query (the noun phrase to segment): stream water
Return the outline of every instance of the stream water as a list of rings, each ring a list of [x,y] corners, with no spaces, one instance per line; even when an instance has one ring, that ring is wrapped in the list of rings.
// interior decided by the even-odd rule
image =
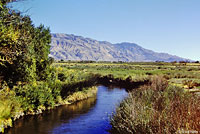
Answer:
[[[106,134],[110,133],[107,130],[111,127],[109,123],[109,119],[112,113],[123,98],[127,96],[127,92],[123,89],[116,88],[112,89],[103,86],[99,86],[97,96],[88,99],[83,101],[78,102],[74,104],[61,106],[49,111],[46,111],[40,115],[28,116],[23,117],[15,122],[13,127],[9,129],[6,133],[11,134]]]

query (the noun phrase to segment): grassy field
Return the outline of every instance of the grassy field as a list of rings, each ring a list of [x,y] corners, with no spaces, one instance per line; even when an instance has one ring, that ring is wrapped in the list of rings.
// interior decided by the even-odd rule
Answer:
[[[67,62],[63,63],[55,63],[52,65],[63,70],[78,72],[85,72],[82,74],[78,76],[80,80],[85,78],[89,76],[89,74],[98,74],[102,76],[112,75],[115,78],[119,78],[123,80],[127,79],[128,78],[133,80],[134,81],[140,81],[146,79],[150,76],[156,75],[160,75],[167,79],[170,83],[171,84],[182,87],[190,89],[195,88],[200,88],[200,64],[198,63],[165,63],[161,62],[161,63],[150,62],[142,63],[144,62],[136,63],[86,63],[70,62]]]

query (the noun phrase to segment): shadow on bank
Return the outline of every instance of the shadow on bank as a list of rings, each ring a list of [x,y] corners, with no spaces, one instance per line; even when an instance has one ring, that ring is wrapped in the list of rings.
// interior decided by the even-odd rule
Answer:
[[[90,109],[96,105],[96,96],[93,97],[70,105],[65,105],[61,106],[58,108],[46,111],[41,114],[37,115],[34,115],[24,116],[16,121],[15,121],[13,125],[15,127],[7,129],[5,133],[12,134],[20,134],[24,133],[31,134],[45,134],[50,133],[47,131],[51,130],[56,127],[62,125],[60,124],[65,123],[71,119],[76,118],[82,114],[84,114],[91,110]]]

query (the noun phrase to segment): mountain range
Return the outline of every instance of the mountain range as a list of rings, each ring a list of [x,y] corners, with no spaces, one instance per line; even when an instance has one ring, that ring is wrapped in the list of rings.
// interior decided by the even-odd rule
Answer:
[[[50,55],[49,56],[54,58],[56,60],[78,60],[78,61],[82,60],[93,61],[114,61],[135,62],[146,62],[163,61],[167,62],[176,61],[186,61],[187,59],[165,53],[160,53],[149,50],[142,47],[134,43],[130,43],[126,42],[114,44],[111,43],[106,41],[98,41],[93,39],[87,38],[81,37],[83,36],[78,36],[71,34],[63,34],[57,33],[55,34],[50,34],[52,35],[52,39],[50,51]]]

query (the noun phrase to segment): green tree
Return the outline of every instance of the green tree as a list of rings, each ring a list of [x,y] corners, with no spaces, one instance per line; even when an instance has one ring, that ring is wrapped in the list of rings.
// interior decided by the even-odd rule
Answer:
[[[0,76],[7,82],[9,86],[13,86],[17,81],[28,82],[36,80],[46,80],[50,74],[50,61],[48,57],[50,47],[49,45],[51,41],[51,37],[49,28],[46,28],[42,25],[35,27],[32,22],[29,16],[22,16],[21,13],[15,11],[8,8],[6,5],[9,1],[5,0],[0,2],[0,31],[1,29],[0,36]]]
[[[46,28],[42,25],[41,25],[35,29],[35,44],[34,48],[36,56],[36,73],[38,77],[38,80],[46,80],[48,76],[50,67],[50,60],[48,56],[50,52],[50,45],[49,45],[51,42],[51,37],[49,28]]]

